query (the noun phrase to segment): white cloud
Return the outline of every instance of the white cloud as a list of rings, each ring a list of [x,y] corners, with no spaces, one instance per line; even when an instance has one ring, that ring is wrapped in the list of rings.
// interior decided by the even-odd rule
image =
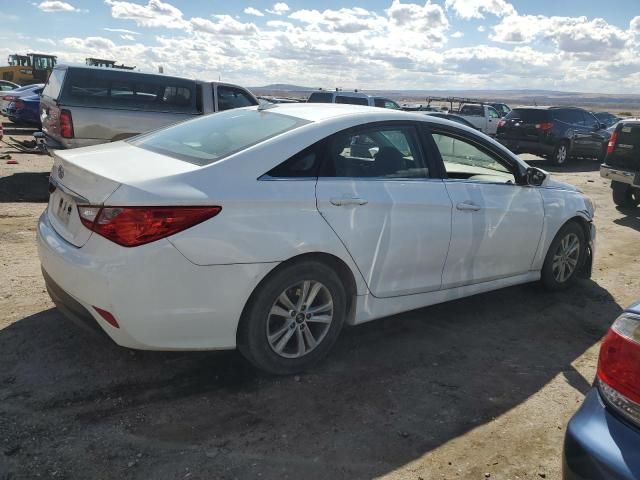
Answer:
[[[126,29],[116,28],[110,28],[106,27],[102,29],[109,32],[110,32],[126,34],[131,35],[139,35],[140,33]]]
[[[265,10],[269,13],[277,15],[281,15],[291,10],[290,9],[290,8],[286,3],[282,2],[277,2],[279,3],[275,3],[272,9]]]
[[[105,3],[111,7],[112,18],[132,20],[138,25],[144,27],[162,27],[180,29],[184,29],[189,27],[188,23],[183,17],[182,11],[168,3],[163,2],[160,0],[149,0],[146,5],[141,5],[127,1],[113,0],[105,0]]]
[[[485,28],[483,25],[481,25],[477,27],[477,31],[483,33],[481,32],[485,32],[486,29]]]
[[[244,9],[244,13],[248,15],[258,16],[260,17],[264,16],[264,13],[263,13],[259,10],[253,7],[248,7]]]
[[[130,41],[134,41],[136,40],[135,36],[134,36],[130,34],[123,34],[119,36],[124,40]]]
[[[252,23],[243,23],[236,20],[232,17],[228,15],[214,15],[217,21],[213,22],[207,19],[196,17],[191,19],[191,25],[194,31],[198,31],[211,34],[230,35],[251,35],[257,33],[257,27]]]
[[[632,38],[632,34],[607,23],[604,19],[600,18],[589,20],[585,17],[549,17],[541,15],[526,15],[522,16],[515,14],[506,17],[493,28],[493,32],[490,36],[491,40],[504,43],[529,43],[537,39],[551,42],[561,51],[587,58],[598,59],[619,53],[629,45]]]
[[[460,31],[457,31],[452,34],[451,33],[451,38],[455,38],[456,39],[464,37],[464,33]]]
[[[640,16],[635,16],[630,22],[630,30],[636,34],[640,33]]]
[[[445,5],[446,9],[452,9],[459,17],[464,19],[479,18],[484,18],[484,13],[487,13],[498,16],[503,16],[515,14],[516,10],[510,3],[504,0],[446,0]]]
[[[52,0],[54,1],[48,0],[50,1],[44,1],[38,4],[34,4],[41,10],[45,12],[71,12],[78,11],[74,6],[66,2],[62,1]]]

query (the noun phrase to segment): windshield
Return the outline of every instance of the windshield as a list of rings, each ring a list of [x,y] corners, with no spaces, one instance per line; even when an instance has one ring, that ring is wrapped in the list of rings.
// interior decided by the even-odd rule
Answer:
[[[129,140],[132,145],[201,166],[211,164],[240,151],[310,122],[299,118],[253,109],[235,109],[209,115],[189,121]]]

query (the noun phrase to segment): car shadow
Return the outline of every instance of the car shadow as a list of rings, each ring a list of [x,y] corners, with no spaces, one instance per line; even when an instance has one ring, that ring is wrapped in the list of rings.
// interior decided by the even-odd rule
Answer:
[[[551,294],[533,285],[514,287],[401,314],[344,330],[328,360],[303,376],[273,377],[256,372],[236,352],[147,352],[122,349],[107,339],[87,335],[51,309],[29,316],[0,330],[0,353],[4,367],[0,373],[0,419],[8,472],[25,479],[54,470],[63,478],[181,478],[196,466],[199,478],[266,478],[370,478],[389,473],[521,404],[558,375],[583,394],[592,380],[583,378],[570,364],[598,341],[621,309],[609,293],[593,281],[582,280],[573,290]]]
[[[49,197],[48,187],[49,181],[49,172],[20,172],[5,176],[0,178],[0,203],[17,202],[47,202]]]
[[[630,228],[640,232],[640,208],[622,208],[618,207],[617,210],[627,216],[615,219],[614,218],[613,222],[618,225]]]

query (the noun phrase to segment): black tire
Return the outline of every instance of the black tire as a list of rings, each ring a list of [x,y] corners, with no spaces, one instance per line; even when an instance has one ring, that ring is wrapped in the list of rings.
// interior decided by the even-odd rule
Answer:
[[[613,200],[618,207],[629,208],[637,207],[640,203],[640,192],[627,184],[615,181],[612,181],[611,185]]]
[[[305,371],[326,357],[336,340],[345,322],[347,300],[345,289],[336,272],[325,264],[317,261],[302,261],[287,266],[275,272],[259,285],[249,301],[241,319],[238,334],[238,350],[258,369],[277,375],[287,375]],[[318,283],[326,289],[320,291],[324,299],[317,298],[310,303],[319,302],[332,303],[332,319],[321,335],[322,323],[315,324],[309,317],[299,319],[300,314],[306,312],[306,308],[289,317],[272,313],[276,305],[280,305],[280,298],[284,293],[294,305],[299,298],[305,281]],[[279,341],[273,348],[268,338],[268,329],[281,319],[282,323],[273,329],[286,333],[280,337],[272,336]],[[308,352],[296,358],[286,358],[282,355],[299,355],[300,349],[293,353],[284,349],[298,346],[301,340],[304,348],[310,348]],[[303,336],[310,334],[314,340],[320,339],[315,347],[310,347],[309,339]],[[281,340],[286,341],[280,354],[275,350]],[[289,333],[289,326],[292,330],[289,341],[284,339]],[[325,317],[329,315],[318,315]]]
[[[564,225],[556,235],[549,248],[544,262],[541,274],[541,281],[544,287],[552,291],[562,290],[568,288],[574,281],[584,262],[586,249],[586,242],[584,230],[580,225],[573,221]],[[570,273],[566,278],[562,278],[558,269],[554,264],[555,256],[561,254],[564,240],[575,238],[578,240],[577,255],[570,258],[575,261],[575,265]]]
[[[569,159],[569,144],[566,140],[561,141],[555,146],[553,154],[550,158],[554,165],[561,166],[565,165]]]

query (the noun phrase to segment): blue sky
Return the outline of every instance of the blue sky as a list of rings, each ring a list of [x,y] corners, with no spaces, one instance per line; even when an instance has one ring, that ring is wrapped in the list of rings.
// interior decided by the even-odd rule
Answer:
[[[0,59],[11,53],[37,50],[57,54],[62,62],[83,62],[86,56],[97,56],[135,65],[144,71],[157,71],[161,65],[167,73],[207,79],[221,79],[252,86],[278,82],[314,86],[372,89],[533,88],[614,93],[640,93],[640,5],[637,0],[590,1],[586,0],[429,0],[425,2],[336,0],[279,2],[258,0],[244,3],[213,0],[56,0],[8,2],[3,9],[4,28],[0,32]]]

